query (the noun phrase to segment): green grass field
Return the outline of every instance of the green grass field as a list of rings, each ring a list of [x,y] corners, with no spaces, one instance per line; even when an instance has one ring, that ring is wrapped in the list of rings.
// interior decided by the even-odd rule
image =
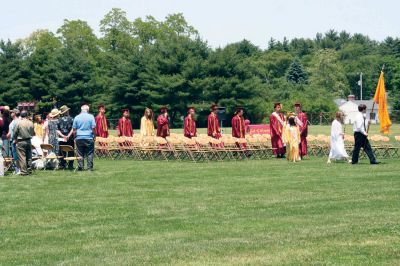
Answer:
[[[363,265],[380,264],[395,265],[400,263],[400,196],[399,159],[383,160],[384,164],[371,167],[365,159],[357,167],[340,162],[328,166],[322,158],[311,158],[295,165],[284,160],[277,160],[210,163],[148,162],[96,160],[95,172],[40,171],[29,177],[6,176],[0,179],[0,203],[0,265],[122,265],[162,264],[179,265],[286,264]]]
[[[309,158],[299,163],[289,163],[285,160],[277,160],[205,163],[153,162],[95,160],[95,172],[39,171],[28,177],[19,177],[8,175],[0,179],[0,265],[139,265],[143,264],[196,265],[262,265],[266,264],[281,265],[315,264],[330,265],[400,265],[400,196],[399,159],[382,160],[383,164],[371,167],[366,159],[356,166],[340,163],[326,164],[326,158]],[[314,127],[310,128],[311,134],[329,134],[329,127]],[[391,136],[400,135],[397,124]],[[372,132],[378,132],[374,125]]]

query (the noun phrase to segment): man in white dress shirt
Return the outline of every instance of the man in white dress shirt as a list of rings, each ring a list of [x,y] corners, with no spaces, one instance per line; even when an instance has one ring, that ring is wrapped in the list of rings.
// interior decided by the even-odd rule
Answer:
[[[354,134],[355,144],[352,156],[352,164],[356,164],[358,163],[359,155],[361,147],[363,148],[369,158],[371,164],[377,164],[380,162],[377,162],[374,155],[370,144],[367,137],[368,137],[366,119],[366,105],[362,104],[358,106],[358,108],[359,112],[357,114],[355,120],[353,124],[353,128]]]

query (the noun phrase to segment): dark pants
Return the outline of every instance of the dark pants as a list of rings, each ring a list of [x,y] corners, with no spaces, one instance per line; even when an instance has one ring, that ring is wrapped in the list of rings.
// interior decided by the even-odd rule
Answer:
[[[94,149],[94,143],[93,139],[77,139],[76,142],[78,156],[82,159],[78,160],[78,164],[79,170],[83,170],[84,168],[84,160],[86,156],[87,158],[87,168],[92,171],[93,167]]]
[[[371,163],[375,163],[376,161],[375,157],[373,153],[372,149],[367,137],[363,134],[359,132],[355,132],[354,134],[355,144],[352,156],[352,163],[354,164],[358,163],[359,155],[361,148],[363,148],[369,158],[369,159]]]
[[[72,152],[64,152],[59,149],[59,155],[65,157],[73,157],[74,155],[74,153]],[[59,144],[60,145],[68,145],[74,147],[74,139],[70,138],[67,142],[60,141]],[[67,163],[64,159],[60,159],[60,168],[66,168],[67,164]],[[69,169],[73,169],[73,165],[74,161],[72,160],[70,161],[68,161],[68,167]]]
[[[22,140],[17,142],[16,147],[17,149],[18,159],[17,163],[22,175],[26,175],[31,174],[32,170],[32,152],[31,141],[29,140]]]

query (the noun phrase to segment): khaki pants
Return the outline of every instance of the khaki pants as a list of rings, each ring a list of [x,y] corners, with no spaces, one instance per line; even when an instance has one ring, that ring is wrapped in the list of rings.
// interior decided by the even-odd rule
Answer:
[[[31,174],[32,170],[32,154],[31,141],[29,140],[22,140],[17,142],[16,146],[17,146],[18,161],[17,163],[22,175],[26,175]]]

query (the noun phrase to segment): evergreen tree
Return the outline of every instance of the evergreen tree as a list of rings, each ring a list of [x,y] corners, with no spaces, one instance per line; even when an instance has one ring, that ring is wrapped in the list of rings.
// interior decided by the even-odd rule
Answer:
[[[363,95],[365,100],[373,96],[381,66],[385,64],[385,79],[392,109],[398,109],[398,86],[400,78],[400,39],[388,37],[382,42],[377,42],[364,35],[330,30],[324,34],[318,33],[314,39],[301,38],[277,40],[270,38],[267,49],[263,50],[246,40],[213,49],[200,37],[198,32],[187,22],[182,14],[173,14],[160,21],[151,16],[130,21],[123,10],[113,8],[100,22],[100,40],[84,20],[66,20],[55,34],[46,30],[36,31],[26,39],[13,42],[0,40],[0,105],[15,106],[18,101],[36,101],[43,111],[49,111],[53,105],[53,99],[57,99],[57,105],[69,104],[73,113],[79,112],[80,103],[87,102],[95,106],[100,103],[106,104],[109,118],[119,117],[121,108],[130,108],[134,121],[141,117],[144,106],[156,110],[162,105],[169,105],[172,124],[180,126],[182,115],[186,114],[186,107],[190,105],[197,107],[199,125],[203,126],[209,105],[214,102],[227,107],[229,117],[237,104],[246,106],[246,117],[256,124],[271,111],[272,102],[279,101],[290,107],[296,99],[301,101],[305,110],[316,113],[333,111],[337,109],[332,100],[337,97],[346,97],[349,92],[359,96],[358,73],[363,72]]]
[[[13,43],[10,41],[4,42],[2,39],[0,42],[0,103],[12,106],[16,106],[16,103],[20,101],[27,101],[32,100],[30,95],[29,86],[29,71],[24,60],[24,51],[22,46],[20,42]]]
[[[305,71],[299,59],[297,58],[295,58],[292,62],[287,72],[286,77],[289,82],[296,83],[306,83],[308,79],[307,73]]]

